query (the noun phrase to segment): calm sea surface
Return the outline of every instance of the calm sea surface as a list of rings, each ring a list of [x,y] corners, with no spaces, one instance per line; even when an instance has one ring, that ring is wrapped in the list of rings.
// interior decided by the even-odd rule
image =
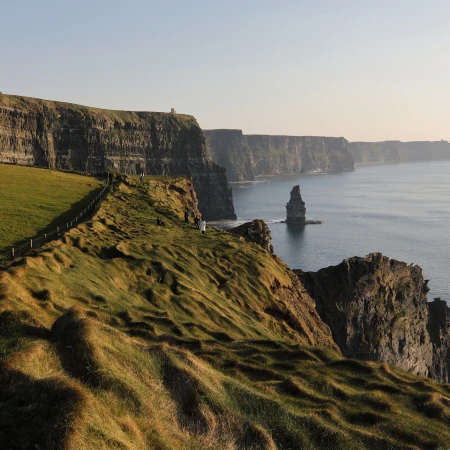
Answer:
[[[274,250],[290,267],[311,271],[340,263],[343,259],[354,256],[363,256],[372,252],[380,252],[389,257],[421,266],[426,279],[430,279],[428,299],[438,297],[450,301],[450,161],[383,165],[358,166],[355,171],[325,175],[299,175],[261,179],[254,183],[232,184],[234,201],[238,221],[230,223],[222,222],[221,227],[233,226],[257,218],[265,220],[271,231]],[[302,197],[306,204],[306,219],[324,220],[323,225],[308,225],[302,228],[294,227],[278,222],[285,219],[286,211],[285,206],[290,197],[290,191],[295,184],[300,184]]]

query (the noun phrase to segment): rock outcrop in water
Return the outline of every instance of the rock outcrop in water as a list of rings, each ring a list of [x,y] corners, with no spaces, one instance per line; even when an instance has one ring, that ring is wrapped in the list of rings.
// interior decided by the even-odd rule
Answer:
[[[203,133],[193,116],[178,114],[105,110],[64,103],[0,94],[0,162],[4,162],[90,172],[117,171],[129,174],[136,174],[142,171],[154,175],[188,176],[192,177],[202,213],[207,219],[236,218],[232,201],[232,195],[227,183],[225,169],[212,162],[208,157]]]
[[[271,243],[271,236],[270,231],[268,227],[263,220],[256,219],[250,222],[245,223],[237,227],[227,230],[228,232],[244,237],[247,241],[256,243],[269,252],[273,254],[273,247]]]
[[[374,163],[392,163],[416,161],[424,161],[450,159],[450,143],[446,141],[437,141],[433,142],[427,141],[410,142],[392,141],[386,141],[382,142],[350,142],[349,147],[354,159],[355,163],[361,164]]]
[[[243,135],[241,130],[204,130],[208,149],[213,161],[227,168],[228,181],[239,181],[254,180],[257,175],[274,175],[291,174],[307,172],[328,172],[354,169],[353,158],[348,146],[348,141],[343,138],[298,136]]]
[[[300,186],[296,184],[293,188],[290,193],[290,201],[286,204],[286,208],[287,214],[286,223],[305,225],[305,218],[306,210],[305,203],[302,199],[300,191]]]
[[[324,322],[331,328],[335,341],[345,356],[369,360],[384,361],[419,375],[426,376],[444,383],[449,382],[450,352],[450,310],[444,302],[437,300],[432,303],[427,303],[426,292],[428,288],[420,267],[390,259],[377,252],[363,258],[355,257],[344,260],[341,264],[322,269],[316,272],[295,271],[311,296],[315,300],[319,314]]]

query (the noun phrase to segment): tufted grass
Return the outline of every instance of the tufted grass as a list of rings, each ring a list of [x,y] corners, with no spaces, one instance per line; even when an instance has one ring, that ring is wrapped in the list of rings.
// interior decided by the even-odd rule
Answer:
[[[63,241],[56,241],[12,263],[0,272],[0,448],[87,449],[255,449],[447,449],[450,436],[450,388],[385,365],[344,359],[316,318],[306,294],[299,291],[291,271],[276,257],[238,237],[208,227],[204,236],[181,220],[185,206],[196,208],[188,180],[150,177],[141,185],[135,177],[120,177],[93,219],[68,232]],[[156,227],[156,217],[163,216],[166,227]]]

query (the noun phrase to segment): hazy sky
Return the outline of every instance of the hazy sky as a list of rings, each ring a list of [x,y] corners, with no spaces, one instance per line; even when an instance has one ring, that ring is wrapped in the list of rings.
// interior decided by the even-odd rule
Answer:
[[[136,1],[92,0],[24,1],[0,0],[0,92],[64,101],[112,109],[167,111],[173,106],[180,112],[193,114],[203,128],[240,128],[244,133],[343,136],[350,140],[427,140],[450,139],[450,1],[388,0],[314,0],[185,0]]]

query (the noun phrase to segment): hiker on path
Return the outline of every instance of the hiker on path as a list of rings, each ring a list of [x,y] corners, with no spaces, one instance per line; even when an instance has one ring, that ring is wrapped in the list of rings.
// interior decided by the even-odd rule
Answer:
[[[200,231],[203,233],[201,234],[205,234],[206,225],[206,221],[202,219],[200,222]]]
[[[144,172],[141,172],[140,177],[140,182],[143,182],[145,174]]]
[[[197,216],[195,216],[194,221],[196,230],[197,229],[199,229],[200,223],[200,218]]]
[[[185,223],[189,223],[189,212],[187,208],[186,207],[184,214],[184,221]]]

